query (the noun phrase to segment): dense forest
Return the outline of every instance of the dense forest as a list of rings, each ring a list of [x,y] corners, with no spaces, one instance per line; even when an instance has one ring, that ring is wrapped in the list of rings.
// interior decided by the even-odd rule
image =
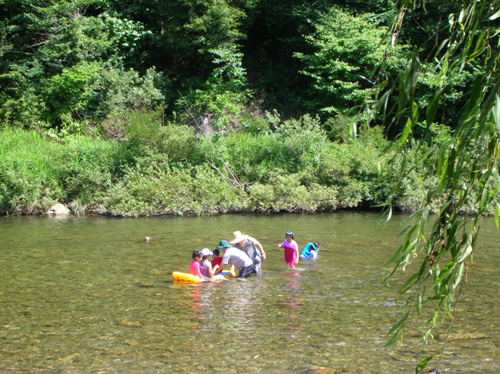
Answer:
[[[66,203],[75,214],[94,212],[124,216],[167,214],[177,215],[234,212],[308,212],[374,208],[389,199],[394,208],[413,212],[428,187],[436,182],[431,173],[434,161],[421,156],[437,144],[449,142],[470,86],[480,72],[480,62],[468,61],[459,74],[447,78],[432,124],[424,126],[425,116],[416,120],[413,131],[417,139],[430,134],[419,147],[408,148],[403,156],[386,151],[405,127],[405,109],[398,100],[398,93],[409,89],[397,81],[412,61],[417,61],[421,81],[413,94],[416,105],[426,108],[439,84],[439,71],[431,55],[450,36],[449,15],[460,10],[459,2],[427,2],[425,9],[412,8],[399,32],[391,29],[399,8],[390,0],[357,1],[249,0],[156,1],[152,0],[65,0],[55,1],[1,0],[0,13],[0,214],[38,214],[56,202]],[[399,168],[387,168],[387,161],[396,157],[400,164],[409,157],[414,167],[394,191]],[[397,107],[397,111],[375,109],[381,97],[386,108]],[[439,197],[430,203],[439,208]]]

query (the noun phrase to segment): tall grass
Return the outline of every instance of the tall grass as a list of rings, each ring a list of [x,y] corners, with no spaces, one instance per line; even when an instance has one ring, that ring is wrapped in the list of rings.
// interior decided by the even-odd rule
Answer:
[[[83,213],[92,202],[94,194],[110,187],[113,182],[113,178],[119,171],[122,158],[120,147],[113,143],[84,137],[68,137],[61,141],[56,141],[45,138],[40,134],[36,132],[17,129],[6,129],[0,132],[0,214],[36,214],[44,212],[49,207],[56,202],[67,203],[75,213]]]

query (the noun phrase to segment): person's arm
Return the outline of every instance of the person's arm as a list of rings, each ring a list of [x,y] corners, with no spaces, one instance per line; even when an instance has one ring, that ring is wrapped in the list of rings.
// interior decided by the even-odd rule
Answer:
[[[230,257],[225,254],[224,253],[223,259],[221,261],[220,266],[219,264],[220,269],[221,273],[222,271],[224,267],[224,266],[229,264]]]
[[[207,267],[208,273],[210,277],[213,277],[214,273],[214,271],[212,267],[212,264],[211,263],[207,261],[208,265]]]
[[[220,267],[218,266],[220,265],[215,265],[213,268],[211,263],[209,263],[208,272],[210,276],[211,277],[212,277],[216,274],[217,274],[218,271]]]
[[[266,258],[266,255],[262,245],[261,244],[258,240],[254,238],[250,238],[253,243],[257,249],[259,253],[263,260],[267,259]]]
[[[295,251],[297,263],[299,262],[299,250],[298,245],[294,240]]]

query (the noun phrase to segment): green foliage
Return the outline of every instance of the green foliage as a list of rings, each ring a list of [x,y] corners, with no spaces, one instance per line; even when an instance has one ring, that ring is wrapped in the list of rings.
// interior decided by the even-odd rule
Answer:
[[[45,139],[39,133],[7,129],[0,132],[0,214],[37,214],[46,211],[50,205],[56,202],[68,203],[75,214],[88,211],[96,193],[109,188],[114,181],[114,177],[118,175],[124,159],[120,148],[112,143],[83,137],[68,137],[61,143]]]
[[[69,68],[65,68],[61,73],[51,77],[46,83],[46,88],[42,94],[46,107],[46,111],[44,117],[49,122],[61,127],[65,127],[71,124],[74,119],[84,119],[87,112],[88,107],[93,95],[92,86],[98,72],[102,69],[102,65],[96,62],[88,62],[84,61]]]
[[[50,150],[45,146],[45,142],[39,134],[33,133],[28,133],[18,130],[3,130],[0,134],[0,213],[5,214],[35,214],[48,207],[57,200],[56,196],[61,193],[54,171],[50,165],[51,158]]]
[[[338,207],[347,208],[362,207],[369,208],[380,204],[387,196],[387,191],[391,188],[393,181],[380,171],[384,169],[386,161],[383,150],[386,145],[379,128],[362,130],[359,137],[348,143],[338,144],[328,143],[320,152],[316,152],[308,167],[318,184],[325,186],[335,187],[339,194]]]
[[[204,84],[197,90],[189,92],[178,100],[175,106],[178,114],[175,119],[185,123],[195,123],[196,126],[201,127],[203,123],[202,118],[210,119],[209,125],[217,131],[223,131],[229,129],[232,124],[239,122],[239,117],[244,109],[249,100],[250,95],[250,91],[246,90],[241,90],[238,83],[229,82],[227,83],[221,83],[222,79],[212,79]]]
[[[338,192],[335,188],[327,187],[312,183],[307,186],[301,183],[302,179],[307,176],[305,173],[287,174],[280,170],[270,173],[269,181],[265,184],[257,183],[252,185],[248,188],[248,192],[252,209],[259,212],[265,212],[269,213],[278,212],[305,212],[312,213],[318,211],[331,211],[336,210],[339,205],[338,196]]]
[[[284,174],[281,170],[271,173],[269,181],[266,185],[256,184],[249,187],[249,194],[252,201],[253,205],[257,211],[270,212],[278,212],[282,211],[293,212],[307,211],[310,206],[309,198],[306,187],[300,184],[300,182],[295,174]]]
[[[268,130],[257,134],[253,133],[230,133],[225,136],[212,137],[204,147],[205,151],[214,161],[218,168],[222,168],[224,162],[230,165],[232,170],[243,183],[259,181],[266,182],[269,178],[269,171],[280,169],[287,173],[293,173],[304,167],[319,149],[326,145],[326,137],[318,120],[307,115],[298,120],[290,120],[282,122],[277,118],[273,119],[276,128],[274,132]]]
[[[243,106],[248,100],[250,91],[246,87],[246,71],[242,63],[243,55],[240,51],[239,41],[246,36],[240,31],[241,21],[246,16],[241,3],[223,0],[219,1],[212,1],[198,0],[189,4],[189,19],[181,26],[192,39],[191,46],[196,48],[198,53],[197,64],[210,73],[206,76],[203,74],[189,81],[198,83],[197,89],[187,89],[185,94],[177,102],[175,111],[188,114],[184,117],[191,121],[207,114],[214,117],[212,126],[218,129],[227,129],[232,119],[242,111]]]
[[[258,95],[258,101],[264,110],[277,110],[288,118],[301,116],[306,111],[305,91],[311,83],[310,79],[299,73],[302,68],[301,62],[293,56],[295,52],[307,53],[311,48],[306,44],[302,35],[309,34],[319,15],[331,6],[331,1],[322,0],[318,1],[290,0],[286,1],[266,0],[259,0],[254,8],[249,10],[245,29],[247,37],[243,43],[244,62],[248,72],[248,76],[253,89]]]
[[[239,134],[231,133],[226,137],[214,137],[208,140],[208,144],[204,144],[205,151],[213,161],[218,169],[223,170],[224,165],[230,165],[232,171],[238,178],[244,184],[256,181],[265,181],[268,177],[268,172],[279,166],[285,167],[287,163],[291,162],[283,152],[286,152],[281,142],[272,135],[263,135],[259,136],[248,134]]]
[[[384,25],[380,17],[370,13],[360,14],[355,16],[337,8],[331,8],[329,12],[323,16],[315,26],[316,30],[315,34],[305,36],[306,40],[314,48],[311,54],[296,53],[296,57],[306,65],[302,73],[312,78],[314,82],[309,91],[313,97],[311,108],[334,114],[340,114],[345,113],[354,106],[359,106],[372,101],[377,90],[376,80],[390,77],[395,75],[403,64],[403,60],[399,57],[401,48],[394,52],[392,58],[385,63],[383,70],[377,70],[381,61],[386,60],[391,51],[380,42],[388,31],[388,27]]]
[[[103,110],[96,102],[96,96],[100,93],[115,88],[102,85],[101,73],[107,69],[123,71],[122,66],[127,59],[135,58],[140,43],[149,35],[140,24],[124,19],[117,19],[103,12],[99,17],[86,16],[87,7],[98,5],[100,1],[58,1],[47,4],[30,3],[22,5],[23,14],[17,13],[19,9],[10,9],[15,15],[3,21],[5,37],[1,50],[6,50],[5,57],[0,64],[0,80],[2,87],[0,98],[0,119],[9,123],[25,127],[44,126],[62,128],[81,128],[83,132],[88,123],[97,120],[96,113]],[[133,92],[135,87],[128,87],[128,92]]]
[[[212,170],[205,166],[195,167],[173,168],[169,166],[167,160],[160,155],[144,158],[139,160],[135,167],[127,169],[125,177],[105,194],[102,198],[102,209],[112,215],[127,216],[156,215],[181,215],[215,213],[222,213],[239,210],[243,203],[236,190],[230,186]]]
[[[113,67],[106,67],[101,72],[92,86],[93,93],[91,113],[95,119],[104,119],[105,122],[127,122],[126,118],[130,113],[135,111],[154,112],[163,105],[165,97],[163,93],[168,85],[168,80],[160,73],[153,68],[147,70],[143,76],[136,71],[131,69],[127,70]]]
[[[232,6],[230,1],[223,0],[214,2],[210,1],[198,0],[193,3],[190,16],[190,22],[183,26],[188,32],[194,34],[194,43],[198,48],[198,53],[203,54],[208,53],[212,55],[212,61],[216,66],[212,74],[216,78],[220,77],[227,81],[232,81],[237,85],[242,86],[245,82],[245,78],[246,72],[242,65],[242,60],[243,54],[238,51],[238,46],[237,42],[246,36],[239,30],[240,22],[245,16],[244,11],[236,6]]]
[[[124,147],[128,149],[132,156],[136,158],[156,153],[160,154],[167,158],[170,163],[183,163],[188,161],[192,163],[199,164],[203,157],[192,127],[171,123],[163,124],[163,114],[161,111],[147,112],[137,110],[129,113],[117,124],[112,128],[108,128],[108,131],[114,132],[115,136],[128,140],[124,143]]]
[[[400,290],[407,298],[405,305],[414,309],[415,318],[422,318],[424,305],[428,308],[432,317],[426,320],[424,339],[432,338],[432,332],[446,316],[452,317],[467,275],[472,255],[478,250],[477,243],[482,215],[493,212],[498,216],[500,177],[498,173],[499,151],[499,118],[500,98],[498,94],[499,72],[498,36],[492,23],[498,19],[498,1],[461,2],[445,2],[446,6],[440,7],[440,17],[448,20],[450,25],[448,38],[429,57],[436,63],[434,93],[424,108],[417,103],[418,98],[415,94],[427,77],[419,74],[424,68],[414,60],[401,75],[400,86],[407,88],[399,93],[397,115],[405,124],[405,130],[396,145],[398,151],[404,155],[410,147],[424,147],[412,139],[412,133],[421,118],[425,118],[426,134],[432,134],[438,113],[446,103],[442,98],[450,77],[458,77],[471,66],[475,67],[474,81],[458,108],[453,108],[459,115],[455,130],[448,142],[426,141],[429,151],[422,153],[422,161],[430,166],[431,174],[420,178],[430,177],[431,181],[408,227],[402,235],[401,243],[392,259],[393,267],[389,277],[400,268],[405,268],[418,258],[420,262]],[[403,157],[398,165],[396,189],[400,187],[414,167],[412,160]],[[399,34],[406,14],[412,10],[407,2],[401,0],[393,32]],[[406,324],[406,316],[390,331],[395,336],[400,335]],[[413,5],[425,12],[426,1],[417,1]],[[434,202],[439,202],[436,216],[432,216]],[[429,360],[423,360],[416,370],[422,370]],[[388,215],[390,219],[392,201],[388,201]],[[448,13],[451,4],[453,11]]]

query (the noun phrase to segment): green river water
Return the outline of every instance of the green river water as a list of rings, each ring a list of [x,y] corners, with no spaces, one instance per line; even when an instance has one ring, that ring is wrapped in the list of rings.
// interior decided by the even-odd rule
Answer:
[[[418,362],[435,353],[444,353],[429,364],[429,368],[439,365],[443,373],[500,373],[500,237],[492,218],[485,221],[466,287],[462,292],[451,328],[439,332],[429,346],[422,343],[418,320],[410,323],[403,344],[386,347],[387,333],[403,314],[404,296],[398,294],[398,287],[409,274],[398,273],[388,284],[381,283],[382,267],[390,258],[398,244],[396,237],[404,227],[405,216],[397,216],[387,224],[378,224],[379,215],[370,213],[335,213],[311,215],[226,215],[213,217],[120,219],[100,217],[72,217],[59,219],[44,217],[0,217],[0,373],[267,373],[271,374],[306,373],[413,373]],[[237,229],[261,240],[267,253],[262,276],[243,282],[231,279],[221,283],[179,284],[172,281],[172,271],[187,271],[193,249],[214,248],[221,239],[230,239]],[[301,250],[309,241],[320,241],[322,248],[318,261],[302,261],[295,270],[286,269],[282,249],[277,248],[286,231],[293,231]],[[147,235],[154,239],[149,244],[143,240]]]

